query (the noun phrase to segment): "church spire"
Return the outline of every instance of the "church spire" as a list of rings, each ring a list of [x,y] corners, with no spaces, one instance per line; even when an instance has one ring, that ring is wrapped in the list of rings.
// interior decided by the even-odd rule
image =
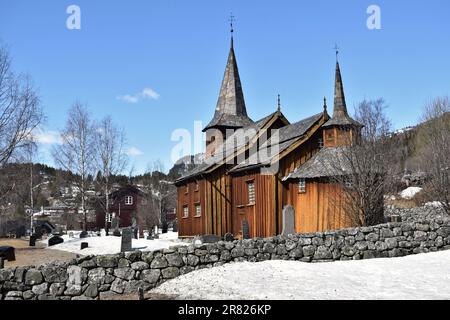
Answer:
[[[335,73],[334,96],[334,106],[333,115],[331,119],[326,123],[325,123],[324,127],[336,125],[340,125],[342,126],[349,125],[362,126],[358,122],[352,119],[348,114],[346,104],[343,84],[338,57],[339,50],[336,45],[336,66]]]
[[[240,128],[254,122],[248,117],[245,104],[244,96],[239,74],[234,48],[233,37],[234,29],[233,24],[234,20],[234,16],[231,15],[230,19],[231,31],[231,45],[226,67],[216,107],[214,116],[210,123],[207,125],[203,131],[205,131],[211,128],[225,129],[230,128]]]
[[[334,110],[333,117],[343,117],[348,116],[346,104],[344,90],[339,63],[340,62],[336,61],[335,83],[334,102]]]

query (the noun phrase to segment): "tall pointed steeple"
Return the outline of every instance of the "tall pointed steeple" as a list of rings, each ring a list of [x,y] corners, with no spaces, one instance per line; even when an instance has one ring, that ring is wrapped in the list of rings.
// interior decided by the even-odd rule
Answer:
[[[234,50],[234,45],[233,34],[234,30],[231,23],[231,45],[226,67],[219,95],[214,116],[210,123],[205,128],[203,131],[213,128],[221,129],[234,128],[240,128],[254,122],[247,116],[247,114],[243,92]]]
[[[336,51],[336,63],[335,78],[334,101],[334,105],[333,116],[329,121],[324,124],[324,127],[336,125],[340,125],[342,126],[349,125],[362,126],[360,124],[349,116],[346,105],[343,83],[341,74],[340,67],[337,57],[338,51]]]

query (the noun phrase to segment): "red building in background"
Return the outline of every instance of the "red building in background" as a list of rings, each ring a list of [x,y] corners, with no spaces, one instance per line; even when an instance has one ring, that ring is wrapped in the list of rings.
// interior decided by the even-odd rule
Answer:
[[[152,208],[149,197],[146,193],[134,186],[128,185],[115,191],[110,194],[110,214],[108,217],[108,229],[114,229],[113,220],[114,216],[119,219],[119,227],[122,228],[132,226],[133,218],[136,218],[136,224],[140,231],[146,230],[151,221],[150,222]],[[106,214],[103,207],[98,207],[96,210],[96,226],[100,229],[105,228]]]

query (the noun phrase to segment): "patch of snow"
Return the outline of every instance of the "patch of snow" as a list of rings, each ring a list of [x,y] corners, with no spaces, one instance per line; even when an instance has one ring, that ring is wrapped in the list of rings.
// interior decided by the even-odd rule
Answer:
[[[404,199],[410,200],[410,199],[414,198],[414,196],[422,191],[423,189],[419,187],[409,187],[401,192],[400,193],[400,197]]]
[[[405,257],[349,261],[340,261],[325,263],[307,263],[296,261],[288,261],[276,260],[254,263],[246,262],[226,264],[220,267],[197,270],[168,281],[150,292],[172,295],[178,295],[178,299],[236,299],[259,300],[272,299],[276,300],[329,299],[344,299],[348,300],[359,299],[450,299],[450,275],[448,268],[450,261],[450,250],[441,252],[413,255]]]
[[[428,202],[424,204],[424,206],[431,207],[441,207],[444,205],[441,202],[437,201],[431,201],[433,202]]]
[[[121,245],[121,237],[109,236],[97,236],[93,234],[89,237],[81,239],[79,237],[80,231],[68,231],[74,233],[74,237],[70,238],[68,234],[62,236],[65,242],[45,249],[49,250],[60,250],[82,255],[94,255],[113,254],[120,253]],[[160,238],[152,240],[142,239],[132,239],[132,247],[144,251],[151,251],[168,248],[177,245],[187,245],[189,244],[178,239],[178,232],[169,232],[165,234],[160,234]],[[80,250],[81,242],[88,242],[88,248]],[[47,239],[40,242],[48,245],[48,239]]]

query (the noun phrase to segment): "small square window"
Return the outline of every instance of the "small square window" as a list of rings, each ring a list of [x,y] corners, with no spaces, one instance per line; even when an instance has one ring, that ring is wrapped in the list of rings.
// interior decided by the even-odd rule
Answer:
[[[252,180],[251,182],[247,182],[248,196],[248,204],[253,205],[251,204],[255,204],[255,190],[254,183]]]
[[[298,192],[301,193],[306,193],[306,180],[304,179],[300,179],[298,185]]]
[[[200,217],[201,215],[201,206],[200,204],[196,204],[195,207],[195,217]]]
[[[184,206],[183,209],[183,218],[187,218],[189,215],[189,211],[188,206]]]
[[[125,205],[133,205],[133,197],[131,196],[126,196],[125,199]]]

